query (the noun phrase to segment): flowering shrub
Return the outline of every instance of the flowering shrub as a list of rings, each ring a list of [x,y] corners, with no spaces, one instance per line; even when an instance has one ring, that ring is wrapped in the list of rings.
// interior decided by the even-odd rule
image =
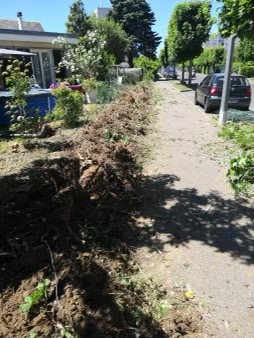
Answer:
[[[57,44],[63,48],[64,52],[63,56],[59,64],[59,68],[64,67],[72,73],[78,83],[81,83],[83,79],[91,78],[96,76],[100,70],[104,65],[103,56],[105,53],[103,50],[106,42],[103,37],[98,34],[97,31],[88,31],[87,35],[80,40],[80,42],[75,46],[68,44],[66,40],[62,37],[58,37],[57,39],[53,40],[53,44]]]

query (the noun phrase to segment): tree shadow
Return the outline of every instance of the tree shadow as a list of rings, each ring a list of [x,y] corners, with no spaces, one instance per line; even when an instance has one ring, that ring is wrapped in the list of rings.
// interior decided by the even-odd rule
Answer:
[[[75,307],[76,316],[72,314],[72,326],[80,337],[127,337],[134,338],[143,332],[143,338],[169,338],[158,322],[147,313],[142,313],[142,303],[138,305],[133,299],[119,298],[118,294],[126,294],[126,286],[122,286],[111,278],[107,264],[113,261],[126,266],[130,251],[125,241],[134,234],[133,210],[140,206],[137,202],[139,193],[138,184],[128,188],[129,192],[122,186],[122,179],[114,175],[126,170],[123,163],[119,162],[114,169],[105,168],[109,173],[107,184],[114,189],[106,194],[105,181],[99,180],[99,186],[103,185],[104,195],[97,198],[93,192],[93,182],[84,190],[80,185],[80,161],[72,157],[62,157],[49,160],[36,160],[30,166],[15,174],[0,177],[0,217],[1,221],[0,232],[0,269],[0,290],[4,292],[8,287],[18,292],[23,282],[33,279],[38,282],[38,274],[43,278],[54,279],[54,273],[58,276],[57,288],[59,311],[53,312],[60,322],[69,324],[70,310]],[[51,289],[49,304],[56,302],[55,290]],[[128,153],[117,154],[128,161]],[[35,331],[43,333],[43,329],[38,324]],[[47,325],[53,325],[48,319]]]
[[[213,247],[219,252],[229,253],[233,259],[239,260],[244,264],[254,264],[254,258],[253,233],[254,227],[254,210],[242,199],[232,199],[221,196],[218,192],[213,191],[206,195],[200,195],[196,189],[175,189],[173,182],[179,178],[168,175],[158,175],[144,178],[144,208],[142,212],[142,217],[154,220],[153,232],[167,235],[168,240],[165,242],[156,241],[156,245],[162,252],[165,244],[177,245],[186,245],[193,240],[198,241],[205,245]],[[149,234],[142,238],[148,247],[154,245]]]

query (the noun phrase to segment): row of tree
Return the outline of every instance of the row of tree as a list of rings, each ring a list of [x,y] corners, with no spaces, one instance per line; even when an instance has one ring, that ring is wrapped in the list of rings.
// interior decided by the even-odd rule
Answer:
[[[80,50],[91,49],[91,39],[87,38],[89,32],[93,32],[94,39],[100,42],[103,50],[100,61],[102,70],[110,64],[123,62],[128,60],[130,66],[134,66],[134,59],[141,55],[145,64],[149,64],[148,60],[156,60],[156,50],[162,38],[151,29],[155,22],[155,16],[146,0],[111,0],[112,8],[107,18],[99,19],[86,14],[82,0],[75,0],[70,7],[70,13],[66,24],[67,32],[76,34],[79,39]],[[175,64],[187,64],[190,70],[189,75],[189,85],[191,81],[191,69],[193,64],[208,69],[215,69],[217,63],[222,63],[225,57],[224,49],[220,47],[207,49],[203,49],[203,44],[208,40],[214,20],[211,15],[211,0],[189,0],[176,5],[169,21],[167,35],[164,41],[164,46],[161,50],[159,59],[162,65]],[[254,31],[254,11],[252,1],[240,0],[216,0],[222,3],[218,22],[221,36],[226,37],[233,33],[238,35],[241,39],[237,54],[237,60],[248,61],[254,59],[252,35]],[[94,50],[99,49],[94,42]]]
[[[207,41],[209,37],[210,30],[214,21],[211,15],[211,3],[205,0],[203,1],[189,1],[180,3],[175,6],[169,22],[167,35],[164,41],[164,47],[160,53],[160,58],[163,64],[173,63],[174,64],[179,63],[183,64],[183,70],[185,62],[188,62],[189,68],[189,78],[188,83],[191,84],[191,78],[193,62],[193,59],[201,54],[203,50],[203,43]]]
[[[89,16],[85,12],[83,0],[76,0],[70,7],[70,13],[66,25],[68,33],[75,33],[78,37],[81,44],[89,31],[96,32],[96,36],[103,37],[106,41],[104,49],[108,54],[114,57],[116,65],[124,61],[128,58],[129,65],[133,67],[133,60],[140,55],[145,56],[152,60],[156,59],[156,50],[161,40],[161,38],[151,29],[155,22],[155,17],[149,4],[144,0],[111,0],[112,8],[109,13],[107,18],[97,20],[93,15]]]

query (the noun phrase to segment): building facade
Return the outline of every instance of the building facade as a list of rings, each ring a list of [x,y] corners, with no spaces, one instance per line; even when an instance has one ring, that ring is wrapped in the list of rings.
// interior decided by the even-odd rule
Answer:
[[[51,32],[45,32],[41,24],[37,22],[33,22],[23,21],[23,17],[21,12],[17,12],[17,20],[12,20],[0,19],[0,48],[4,48],[35,53],[36,55],[31,58],[32,64],[32,72],[38,84],[43,88],[47,88],[56,81],[56,76],[55,69],[60,61],[61,59],[61,49],[57,46],[52,44],[53,40],[60,36],[64,37],[71,45],[77,43],[77,39],[74,34],[70,34]],[[61,78],[67,77],[64,71],[62,71]]]

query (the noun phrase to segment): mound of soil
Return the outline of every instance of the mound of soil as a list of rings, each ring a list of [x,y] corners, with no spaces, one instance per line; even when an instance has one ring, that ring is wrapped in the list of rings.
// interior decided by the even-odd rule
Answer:
[[[134,215],[141,203],[139,192],[141,171],[136,155],[140,152],[140,140],[146,133],[149,122],[151,107],[151,88],[140,85],[133,90],[124,93],[114,102],[103,110],[95,121],[81,128],[72,130],[71,138],[61,141],[61,147],[52,136],[50,148],[46,140],[32,140],[27,148],[25,143],[10,147],[0,155],[1,161],[8,165],[8,156],[15,157],[16,163],[15,170],[3,171],[0,181],[0,218],[2,222],[0,230],[0,261],[1,265],[0,284],[1,289],[0,308],[0,338],[47,337],[104,337],[150,337],[157,338],[169,337],[162,325],[161,321],[155,319],[151,313],[144,313],[140,310],[145,303],[135,290],[130,290],[119,282],[122,276],[136,273],[135,267],[130,264],[131,251],[128,244],[129,239],[136,235]],[[21,312],[20,305],[30,301],[31,297],[38,288],[38,282],[49,280],[50,284],[26,311]],[[17,167],[17,163],[22,163],[22,157],[29,157],[29,165]],[[47,148],[47,152],[37,154],[40,148]],[[168,333],[174,329],[168,327]]]

